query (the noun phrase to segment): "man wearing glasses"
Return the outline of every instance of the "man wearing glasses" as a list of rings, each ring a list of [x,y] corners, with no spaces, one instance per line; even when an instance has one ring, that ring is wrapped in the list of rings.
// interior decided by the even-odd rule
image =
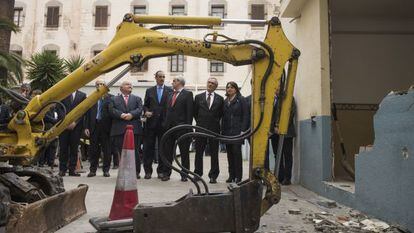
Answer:
[[[91,107],[85,115],[85,134],[90,140],[90,145],[88,151],[89,158],[90,164],[90,171],[87,177],[92,177],[96,176],[96,172],[98,167],[100,155],[102,149],[103,157],[103,176],[108,177],[110,176],[109,172],[111,160],[110,135],[111,123],[111,119],[109,115],[109,104],[111,100],[112,95],[108,93],[100,99],[98,101],[95,105]],[[98,79],[95,83],[97,89],[102,85],[105,85],[105,83],[102,79]]]
[[[145,179],[150,179],[153,171],[152,167],[152,163],[158,158],[158,166],[157,168],[158,178],[162,179],[164,175],[162,172],[164,165],[163,161],[156,154],[155,145],[156,147],[156,141],[158,141],[158,148],[157,153],[159,153],[159,143],[164,132],[162,125],[164,118],[164,114],[162,114],[166,111],[168,104],[168,96],[172,93],[172,89],[164,84],[165,79],[165,75],[163,71],[160,70],[155,73],[155,77],[156,85],[147,89],[145,94],[144,103],[144,114],[145,118],[144,135],[144,150],[143,161],[145,173]]]

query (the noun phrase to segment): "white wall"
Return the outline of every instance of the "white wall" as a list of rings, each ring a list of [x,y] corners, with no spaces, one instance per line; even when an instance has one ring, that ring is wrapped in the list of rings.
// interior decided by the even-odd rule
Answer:
[[[17,0],[26,5],[26,11],[25,22],[21,32],[12,36],[12,44],[23,46],[23,56],[28,59],[33,53],[41,51],[43,46],[47,44],[56,44],[60,47],[59,56],[66,58],[74,54],[79,54],[89,60],[92,56],[91,47],[97,44],[108,44],[114,36],[116,27],[122,20],[124,14],[131,11],[131,0],[108,0],[110,13],[109,26],[103,30],[95,29],[93,22],[93,10],[95,1],[87,0],[60,0],[63,6],[58,30],[45,29],[45,13],[47,0]],[[242,88],[242,93],[246,95],[250,94],[250,80],[251,74],[249,66],[235,67],[229,64],[225,64],[225,72],[217,75],[210,73],[207,60],[197,58],[187,57],[185,72],[182,73],[187,80],[187,86],[193,89],[205,88],[207,77],[216,76],[219,81],[219,88],[223,89],[227,81],[236,81]],[[181,74],[168,72],[168,58],[150,59],[148,72],[131,75],[127,74],[125,78],[131,80],[133,84],[142,87],[136,89],[143,90],[149,86],[154,85],[153,74],[158,70],[166,71],[167,83],[171,82],[173,76]],[[245,19],[249,18],[248,7],[249,2],[266,2],[268,19],[272,17],[278,7],[278,0],[255,0],[233,1],[227,0],[227,18],[234,18]],[[218,32],[239,40],[248,39],[256,39],[263,40],[267,28],[253,29],[248,25],[227,25],[220,28],[213,28]],[[188,15],[197,16],[208,16],[208,1],[198,0],[187,1]],[[156,1],[148,1],[148,15],[169,15],[169,0],[158,0]],[[162,32],[199,39],[212,30],[162,30]],[[119,69],[102,76],[107,82],[111,79],[121,70]],[[92,87],[84,89],[88,93]],[[149,82],[137,82],[144,79]],[[92,86],[93,82],[88,85]]]
[[[333,18],[332,53],[332,75],[333,101],[337,103],[372,103],[377,104],[392,90],[407,90],[409,86],[414,84],[414,68],[413,64],[414,44],[414,20],[408,20],[404,19],[398,20],[368,19],[359,18],[353,19]]]

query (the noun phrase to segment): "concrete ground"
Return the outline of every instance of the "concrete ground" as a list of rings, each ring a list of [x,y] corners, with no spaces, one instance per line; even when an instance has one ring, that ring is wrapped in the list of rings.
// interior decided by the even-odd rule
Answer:
[[[261,225],[257,232],[317,232],[314,225],[313,219],[325,219],[330,222],[346,221],[357,213],[346,207],[339,205],[333,208],[324,207],[318,204],[318,202],[327,200],[305,189],[298,185],[292,185],[288,186],[282,186],[282,199],[280,203],[272,207],[261,219]],[[111,177],[107,178],[102,176],[102,171],[98,171],[97,176],[92,178],[87,178],[84,172],[81,177],[64,177],[64,180],[66,189],[71,189],[82,183],[89,185],[89,189],[86,199],[87,214],[56,232],[60,233],[81,232],[95,232],[94,228],[89,224],[88,220],[92,217],[99,217],[108,216],[110,211],[117,174],[117,170],[111,170]],[[191,189],[196,190],[191,182],[181,182],[177,173],[173,173],[171,180],[167,182],[163,182],[155,177],[149,180],[141,179],[137,181],[139,200],[140,203],[148,203],[169,201],[173,201],[186,194]],[[227,168],[227,160],[225,154],[220,154],[220,168],[221,172],[217,184],[209,186],[211,191],[223,191],[227,190],[225,181],[228,177]],[[248,178],[248,162],[244,161],[243,168],[244,178]],[[209,156],[204,159],[205,169],[204,173],[208,175],[209,163]],[[360,231],[343,231],[329,230],[323,232],[362,232]],[[89,165],[84,162],[84,171],[88,170]],[[195,163],[192,158],[191,167]],[[208,180],[208,176],[204,174],[204,178]]]

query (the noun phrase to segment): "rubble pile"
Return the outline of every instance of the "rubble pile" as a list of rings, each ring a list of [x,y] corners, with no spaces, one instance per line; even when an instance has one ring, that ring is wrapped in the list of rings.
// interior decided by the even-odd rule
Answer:
[[[391,226],[384,222],[375,219],[371,219],[364,215],[354,210],[350,210],[348,215],[336,216],[332,214],[325,212],[307,214],[304,220],[313,223],[314,227],[317,232],[331,233],[335,232],[348,233],[370,233],[374,232],[397,233],[407,233],[409,232],[394,226]]]

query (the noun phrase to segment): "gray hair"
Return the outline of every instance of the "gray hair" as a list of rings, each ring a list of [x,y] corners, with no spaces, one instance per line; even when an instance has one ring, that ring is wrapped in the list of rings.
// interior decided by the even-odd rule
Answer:
[[[182,84],[182,86],[185,86],[185,82],[186,82],[183,76],[179,76],[174,79],[176,80]]]

